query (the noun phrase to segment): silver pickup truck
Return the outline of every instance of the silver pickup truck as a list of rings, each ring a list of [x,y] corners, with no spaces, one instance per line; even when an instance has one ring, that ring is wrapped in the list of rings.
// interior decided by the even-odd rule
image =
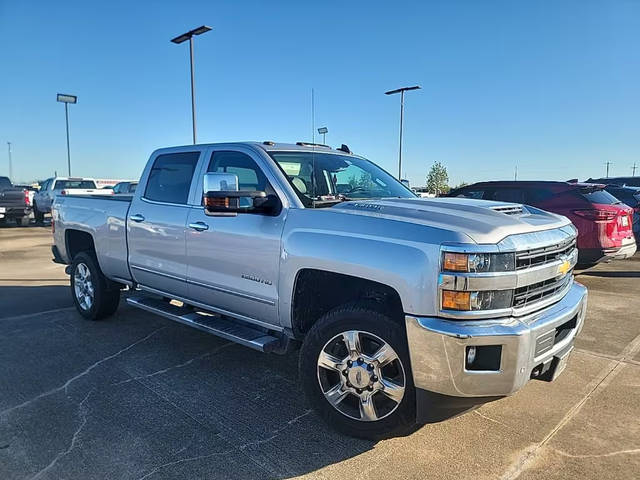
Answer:
[[[523,205],[457,198],[421,199],[378,166],[352,153],[345,144],[337,150],[319,145],[260,142],[198,145],[156,150],[150,157],[134,196],[57,196],[53,206],[54,258],[68,266],[73,297],[80,315],[96,321],[116,311],[123,290],[131,305],[265,352],[281,353],[300,347],[299,379],[311,405],[330,425],[352,436],[375,438],[404,434],[422,423],[440,421],[519,390],[531,379],[553,380],[562,372],[586,313],[587,291],[571,275],[577,258],[575,229],[566,218]]]

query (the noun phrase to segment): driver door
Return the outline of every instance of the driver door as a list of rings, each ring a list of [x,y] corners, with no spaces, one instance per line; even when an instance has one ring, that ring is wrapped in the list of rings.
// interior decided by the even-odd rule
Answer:
[[[278,282],[282,232],[284,223],[285,208],[277,217],[255,213],[239,213],[235,215],[207,216],[203,206],[191,206],[187,221],[186,244],[188,264],[187,271],[188,297],[222,314],[229,314],[255,323],[269,325],[278,324]],[[254,155],[251,150],[213,149],[199,180],[199,197],[202,198],[202,179],[205,172],[223,172],[237,175],[239,190],[265,191],[269,194],[276,194],[259,163],[263,159]],[[249,199],[240,199],[241,207]]]

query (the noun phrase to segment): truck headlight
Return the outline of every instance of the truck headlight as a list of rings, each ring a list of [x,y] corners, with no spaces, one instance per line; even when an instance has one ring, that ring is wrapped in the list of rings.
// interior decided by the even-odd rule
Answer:
[[[442,267],[443,271],[476,273],[491,272],[500,272],[515,271],[515,253],[465,253],[443,252]]]
[[[494,310],[508,308],[512,307],[513,297],[513,290],[475,291],[477,292],[462,291],[442,290],[442,308],[449,310],[469,311],[486,310]]]

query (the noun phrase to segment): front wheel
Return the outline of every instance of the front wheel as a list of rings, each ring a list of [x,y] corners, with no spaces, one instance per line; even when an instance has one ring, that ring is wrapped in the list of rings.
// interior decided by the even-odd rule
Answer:
[[[405,331],[402,325],[376,310],[374,306],[355,304],[337,308],[324,316],[309,330],[302,346],[300,360],[300,377],[306,394],[311,404],[330,426],[350,436],[375,440],[409,433],[416,428],[415,392],[412,379]]]
[[[113,314],[118,308],[120,297],[120,290],[117,285],[107,279],[101,271],[94,256],[86,252],[82,252],[74,257],[71,270],[71,289],[74,303],[79,313],[88,320],[99,320]]]

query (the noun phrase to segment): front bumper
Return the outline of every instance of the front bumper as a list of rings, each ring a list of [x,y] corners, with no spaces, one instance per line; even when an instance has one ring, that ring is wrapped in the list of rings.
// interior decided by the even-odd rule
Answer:
[[[498,397],[513,394],[526,384],[532,376],[532,372],[544,372],[567,356],[573,347],[574,339],[582,328],[586,313],[587,289],[575,281],[567,294],[558,302],[542,310],[526,316],[484,320],[449,320],[433,317],[420,317],[409,315],[405,317],[413,378],[416,388],[443,395],[457,397]],[[468,370],[465,363],[467,347],[501,346],[499,366],[496,370]]]

